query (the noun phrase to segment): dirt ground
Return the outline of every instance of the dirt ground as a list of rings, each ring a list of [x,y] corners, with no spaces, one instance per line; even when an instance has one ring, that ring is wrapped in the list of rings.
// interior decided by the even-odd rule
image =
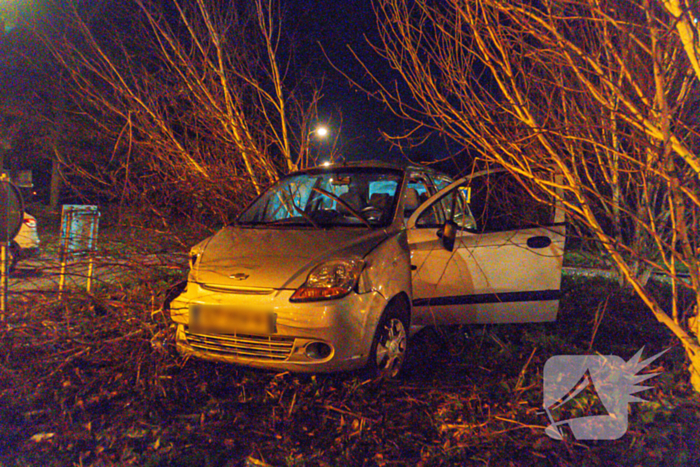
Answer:
[[[591,465],[700,466],[700,398],[689,389],[682,352],[662,326],[650,319],[642,306],[627,292],[605,278],[565,277],[560,315],[557,323],[533,325],[475,326],[426,330],[412,339],[405,371],[397,381],[372,381],[362,372],[327,375],[302,375],[268,372],[182,358],[173,349],[173,329],[167,316],[157,310],[165,288],[185,273],[182,264],[175,261],[158,264],[140,261],[151,253],[186,253],[185,241],[139,247],[105,232],[102,254],[129,263],[132,273],[113,281],[101,281],[91,295],[77,287],[59,299],[54,291],[38,290],[12,293],[10,312],[0,327],[0,466],[142,465],[253,466],[419,465],[568,466]],[[561,442],[544,435],[548,420],[543,411],[542,372],[548,357],[566,354],[618,355],[627,361],[644,345],[644,357],[671,348],[643,372],[660,372],[645,384],[653,388],[640,395],[650,402],[631,404],[627,434],[615,441],[577,441],[567,432]],[[596,394],[583,394],[560,415],[573,419],[596,411]]]

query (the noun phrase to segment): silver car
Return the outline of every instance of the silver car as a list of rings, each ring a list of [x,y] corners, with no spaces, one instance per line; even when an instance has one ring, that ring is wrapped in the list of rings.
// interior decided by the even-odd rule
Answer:
[[[171,318],[177,325],[176,346],[183,355],[265,368],[305,372],[325,372],[369,367],[381,376],[396,377],[405,359],[409,334],[425,326],[441,324],[539,322],[557,319],[564,237],[563,213],[554,208],[530,209],[505,173],[481,173],[455,181],[426,168],[365,163],[318,167],[289,175],[262,194],[231,224],[191,249],[190,271],[185,288],[169,304]],[[503,213],[509,210],[515,214],[511,220]],[[507,207],[498,211],[495,200]]]

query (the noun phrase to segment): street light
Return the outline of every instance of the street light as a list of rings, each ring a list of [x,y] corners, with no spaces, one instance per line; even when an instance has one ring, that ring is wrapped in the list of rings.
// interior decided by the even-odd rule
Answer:
[[[307,163],[314,161],[317,163],[321,155],[321,148],[325,139],[329,136],[330,132],[329,128],[324,125],[320,125],[307,133],[306,141],[304,143]],[[315,145],[317,150],[313,151],[318,153],[315,158],[311,156],[312,149]],[[317,141],[312,141],[312,138]]]
[[[318,126],[315,130],[311,132],[314,133],[319,137],[321,138],[325,138],[329,133],[329,131],[327,127],[323,126]]]

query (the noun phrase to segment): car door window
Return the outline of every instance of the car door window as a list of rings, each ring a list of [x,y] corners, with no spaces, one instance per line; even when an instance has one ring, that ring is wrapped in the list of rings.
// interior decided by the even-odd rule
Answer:
[[[444,195],[421,213],[416,222],[417,228],[437,227],[441,227],[447,219],[453,221],[459,228],[473,231],[476,230],[476,223],[469,206],[467,196],[468,191],[463,187],[457,187]]]
[[[404,218],[408,219],[413,212],[431,196],[435,193],[435,191],[431,183],[424,174],[420,173],[411,174],[407,184],[406,191],[404,209]]]
[[[416,222],[416,226],[419,228],[438,227],[442,226],[445,221],[444,212],[442,205],[440,201],[434,203],[422,212]]]
[[[470,184],[471,191],[470,206],[479,229],[484,232],[494,232],[516,230],[552,225],[554,215],[554,208],[536,200],[524,185],[510,174],[503,172],[474,178]]]
[[[446,218],[453,221],[459,228],[474,231],[477,229],[476,222],[472,214],[469,204],[467,200],[469,191],[468,187],[460,187],[451,191],[448,196],[444,197],[442,203]]]
[[[439,191],[443,189],[455,181],[445,176],[439,175],[432,175],[431,178],[432,181],[435,186],[437,191]]]

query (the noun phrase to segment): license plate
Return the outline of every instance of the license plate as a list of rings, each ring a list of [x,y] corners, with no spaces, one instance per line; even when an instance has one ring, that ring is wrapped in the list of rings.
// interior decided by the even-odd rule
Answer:
[[[273,334],[276,330],[276,315],[271,312],[248,310],[222,306],[192,305],[190,309],[190,327],[193,332],[207,332],[225,334],[243,333],[244,334]]]

